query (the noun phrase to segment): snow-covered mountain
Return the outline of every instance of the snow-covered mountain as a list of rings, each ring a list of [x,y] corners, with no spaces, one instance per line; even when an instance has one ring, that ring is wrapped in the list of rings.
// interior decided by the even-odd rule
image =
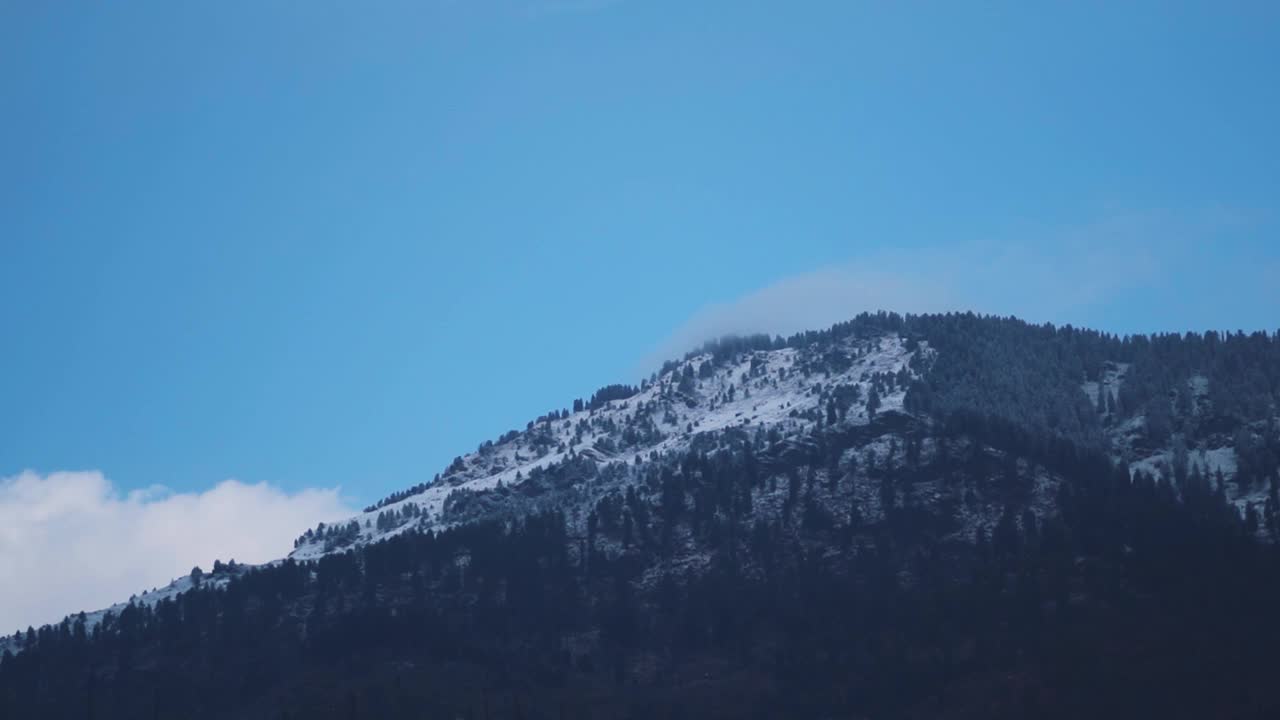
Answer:
[[[717,363],[708,351],[670,365],[638,388],[615,386],[601,396],[625,394],[621,399],[580,401],[581,409],[539,417],[523,431],[514,431],[457,459],[428,483],[343,521],[321,526],[302,537],[287,558],[302,562],[387,539],[403,532],[438,529],[464,521],[454,507],[462,497],[517,488],[551,468],[584,461],[599,465],[636,463],[657,454],[674,454],[689,448],[700,437],[727,431],[755,433],[773,431],[787,438],[801,437],[825,422],[829,403],[844,397],[839,423],[851,426],[870,422],[866,401],[873,386],[881,387],[877,411],[882,414],[901,411],[913,359],[931,356],[926,342],[909,349],[901,336],[887,336],[843,343],[816,356],[815,351],[790,348],[734,353],[729,362]],[[185,575],[160,588],[144,592],[111,607],[83,613],[86,626],[91,629],[109,612],[117,614],[130,604],[152,605],[193,588],[193,580]],[[611,482],[585,483],[574,488],[573,504],[580,509],[622,484],[628,476],[622,472]],[[206,584],[223,587],[231,576],[255,566],[241,565],[206,575]],[[841,371],[818,370],[838,355]],[[9,637],[0,638],[0,651],[18,648]]]
[[[887,491],[873,476],[875,466],[927,465],[964,453],[984,453],[993,464],[1005,457],[1010,467],[1000,472],[1018,477],[1017,507],[1042,518],[1053,516],[1061,476],[1052,469],[967,439],[948,440],[936,415],[910,403],[909,390],[926,395],[934,366],[946,354],[927,333],[869,323],[848,330],[790,339],[725,339],[671,363],[636,387],[610,386],[568,408],[549,413],[458,458],[431,480],[394,495],[343,522],[319,526],[299,538],[291,554],[272,563],[313,561],[411,532],[437,531],[480,520],[511,518],[551,508],[565,513],[572,534],[585,535],[591,514],[602,500],[638,487],[644,493],[647,469],[697,452],[710,453],[742,443],[759,449],[760,460],[781,475],[794,454],[810,464],[830,438],[839,438],[840,451],[806,480],[806,494],[832,513],[847,514],[852,506],[864,522],[885,518],[887,501],[947,516],[941,531],[953,541],[970,541],[979,528],[992,528],[1009,509],[1011,498],[972,479],[959,488],[941,476]],[[1190,473],[1212,485],[1242,512],[1261,509],[1276,492],[1270,484],[1237,482],[1239,430],[1214,430],[1213,381],[1200,373],[1178,380],[1170,403],[1188,424],[1198,420],[1207,429],[1152,442],[1144,409],[1116,407],[1129,390],[1132,361],[1104,358],[1097,369],[1076,379],[1082,416],[1086,425],[1097,425],[1105,452],[1124,467],[1167,480]],[[192,589],[194,580],[185,576],[160,589],[82,616],[88,628],[131,604],[152,605]],[[754,500],[763,512],[784,508],[790,488],[769,486]],[[222,568],[202,580],[216,588],[252,567]],[[1274,431],[1274,415],[1245,424],[1263,438]],[[14,639],[0,639],[0,650],[21,648]],[[1026,403],[1038,400],[1027,391]]]
[[[1121,697],[1131,707],[1159,706],[1167,677],[1212,677],[1212,681],[1178,690],[1175,710],[1280,707],[1264,675],[1280,631],[1273,614],[1280,595],[1276,540],[1280,534],[1280,336],[1199,334],[1127,338],[975,315],[903,316],[881,313],[789,338],[728,338],[669,363],[637,386],[609,385],[460,456],[427,482],[416,483],[340,523],[310,529],[287,556],[258,567],[222,565],[111,607],[0,642],[0,715],[78,717],[89,706],[109,717],[319,718],[393,717],[415,707],[434,717],[744,717],[764,707],[769,717],[936,717],[943,697],[959,716],[1033,717],[1027,698],[1085,716]]]
[[[932,355],[926,341],[909,348],[904,337],[886,336],[857,341],[851,340],[818,350],[789,348],[738,353],[728,362],[716,363],[708,351],[672,365],[625,397],[598,402],[596,406],[542,416],[522,430],[461,457],[420,491],[374,507],[342,523],[324,527],[300,539],[290,557],[300,561],[380,540],[405,531],[438,529],[460,521],[466,514],[455,509],[461,497],[517,487],[551,468],[584,460],[595,465],[637,464],[651,457],[681,453],[702,438],[728,431],[774,434],[789,438],[804,437],[820,425],[866,426],[874,413],[901,412],[908,382],[916,376],[911,366]],[[574,487],[576,504],[583,507],[626,477],[622,472],[613,483],[587,483]],[[827,423],[828,405],[838,404],[836,423]],[[869,411],[866,399],[878,394],[878,408]],[[836,372],[827,365],[837,356]]]

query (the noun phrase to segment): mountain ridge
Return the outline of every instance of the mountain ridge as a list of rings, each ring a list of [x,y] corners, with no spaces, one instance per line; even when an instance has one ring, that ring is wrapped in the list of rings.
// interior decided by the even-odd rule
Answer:
[[[677,360],[670,360],[637,386],[618,384],[604,386],[585,401],[576,399],[573,411],[554,411],[529,422],[525,430],[513,430],[460,457],[431,481],[381,500],[342,522],[321,525],[298,538],[292,552],[260,566],[271,566],[289,559],[303,562],[390,538],[401,532],[447,528],[443,516],[446,503],[454,492],[481,492],[526,481],[524,475],[579,456],[606,462],[618,453],[581,445],[610,436],[599,431],[556,452],[545,451],[545,429],[553,428],[550,442],[564,444],[576,419],[617,420],[635,403],[661,403],[664,414],[688,398],[680,391],[681,369],[719,365],[710,377],[692,377],[699,392],[708,380],[721,393],[755,379],[759,391],[763,377],[754,374],[757,367],[784,372],[794,369],[803,348],[837,337],[837,350],[863,352],[865,361],[831,377],[830,369],[818,370],[810,356],[804,371],[792,376],[782,395],[787,409],[807,414],[761,417],[760,404],[777,411],[777,395],[714,400],[710,406],[691,404],[680,422],[656,423],[669,433],[642,447],[632,447],[633,455],[687,447],[693,436],[726,428],[735,423],[761,429],[791,421],[791,433],[813,428],[828,396],[810,394],[814,387],[802,387],[797,378],[807,382],[811,373],[825,372],[824,381],[865,393],[877,374],[906,375],[908,382],[921,379],[910,367],[917,356],[927,362],[938,354],[926,341],[913,340],[912,318],[937,318],[1022,325],[1049,333],[1077,333],[1126,346],[1153,344],[1195,335],[1172,333],[1122,336],[1064,325],[1026,323],[1011,316],[991,316],[968,313],[914,316],[882,311],[864,314],[826,329],[802,331],[788,337],[761,335],[727,336],[708,341]],[[1104,360],[1096,380],[1083,379],[1079,385],[1087,400],[1096,405],[1101,392],[1118,393],[1131,364]],[[185,575],[160,588],[142,592],[111,607],[67,616],[85,615],[91,627],[107,612],[118,612],[132,602],[153,604],[192,588]],[[1234,475],[1237,463],[1233,447],[1188,449],[1188,464],[1199,464],[1205,474]],[[1167,445],[1128,459],[1118,451],[1112,456],[1127,463],[1131,471],[1170,475],[1175,448]],[[1134,437],[1145,428],[1145,416],[1138,415],[1109,435],[1108,442],[1125,441],[1123,450],[1132,451]],[[907,412],[907,384],[897,382],[894,391],[879,398],[881,412]],[[1261,488],[1232,497],[1243,514],[1248,504],[1266,501],[1267,493]],[[495,457],[509,464],[487,474],[476,472],[476,465]],[[1193,377],[1198,404],[1208,396],[1206,377]],[[1266,337],[1265,333],[1222,333],[1227,340]],[[14,636],[0,636],[0,651],[19,648]],[[870,421],[865,405],[854,409],[853,423]],[[686,432],[679,431],[681,421],[692,423]],[[391,520],[378,520],[394,512],[403,514]],[[888,346],[870,348],[871,340]],[[1204,338],[1219,336],[1211,330]],[[866,394],[853,398],[866,402]]]
[[[75,619],[8,642],[11,646],[72,647],[85,635],[106,669],[123,667],[114,644],[143,628],[212,640],[212,628],[250,622],[273,641],[256,652],[286,655],[272,687],[291,687],[325,668],[326,646],[380,656],[397,642],[375,628],[396,627],[408,638],[428,626],[438,641],[478,656],[464,672],[469,687],[509,681],[484,680],[492,662],[519,662],[532,677],[546,670],[594,697],[608,672],[676,702],[695,700],[668,672],[703,655],[743,671],[796,679],[728,652],[732,634],[715,633],[691,645],[663,632],[636,635],[635,623],[671,632],[673,621],[714,624],[715,608],[738,594],[759,613],[793,601],[758,596],[808,582],[829,622],[844,623],[823,598],[853,592],[914,607],[935,584],[962,606],[974,592],[1013,612],[1028,581],[1049,599],[1031,614],[1043,622],[1078,624],[1079,638],[1129,632],[1133,648],[1156,647],[1144,624],[1115,628],[1104,599],[1182,566],[1214,574],[1207,553],[1226,542],[1244,562],[1262,562],[1278,533],[1276,489],[1280,458],[1280,336],[1265,334],[1128,337],[972,315],[901,316],[883,312],[789,339],[739,338],[713,342],[635,386],[612,386],[457,458],[438,480],[397,493],[342,524],[305,533],[290,556],[260,567],[222,566],[203,578],[182,578],[163,591],[96,618],[101,631]],[[898,628],[918,652],[962,653],[976,639],[1037,653],[978,614],[940,644]],[[749,633],[754,652],[789,652],[821,637],[795,630],[781,636]],[[845,641],[896,663],[919,664],[854,633]],[[391,668],[376,661],[360,685],[383,697]],[[937,677],[978,678],[985,665],[968,660]],[[439,688],[454,709],[477,706],[451,689]],[[432,657],[429,644],[396,650],[403,657]],[[864,689],[894,708],[908,696]],[[770,702],[799,703],[793,690],[777,690]],[[859,655],[835,663],[872,672]],[[197,642],[173,660],[210,652]],[[288,707],[313,707],[313,700],[293,695]],[[1136,563],[1147,569],[1131,576],[1116,570]],[[1056,682],[1021,668],[1045,688]],[[543,704],[556,694],[536,684]],[[245,671],[219,660],[220,673]],[[182,674],[186,685],[211,682]],[[148,656],[166,652],[142,642]]]

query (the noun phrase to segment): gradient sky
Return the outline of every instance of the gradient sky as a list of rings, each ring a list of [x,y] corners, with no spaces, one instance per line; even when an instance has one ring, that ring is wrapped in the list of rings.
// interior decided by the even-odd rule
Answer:
[[[121,488],[203,489],[229,477],[294,489],[337,486],[359,503],[429,478],[455,455],[610,381],[634,381],[653,356],[714,331],[757,323],[762,305],[785,316],[782,326],[829,320],[814,307],[826,292],[855,308],[954,305],[1126,332],[1214,327],[1279,328],[1280,6],[1275,3],[910,3],[588,0],[171,3],[163,2],[0,2],[0,478],[23,471],[102,470]]]

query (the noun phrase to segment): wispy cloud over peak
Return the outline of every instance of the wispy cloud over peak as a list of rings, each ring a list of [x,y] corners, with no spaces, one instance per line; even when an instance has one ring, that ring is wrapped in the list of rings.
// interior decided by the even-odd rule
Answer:
[[[734,299],[712,303],[700,309],[658,345],[641,363],[641,371],[648,371],[710,339],[724,335],[762,333],[785,335],[807,329],[823,328],[865,311],[887,310],[908,313],[968,311],[1019,316],[1030,321],[1093,326],[1117,332],[1143,332],[1214,327],[1226,320],[1248,325],[1275,292],[1274,278],[1268,279],[1266,265],[1241,257],[1232,271],[1237,277],[1232,302],[1202,302],[1198,281],[1205,253],[1213,253],[1213,239],[1252,222],[1242,213],[1216,209],[1197,213],[1139,212],[1118,214],[1090,223],[1064,227],[1026,227],[1004,239],[982,239],[870,253],[812,271],[785,277]],[[1149,325],[1141,327],[1120,326],[1113,318],[1133,316],[1118,311],[1134,304],[1154,304]]]

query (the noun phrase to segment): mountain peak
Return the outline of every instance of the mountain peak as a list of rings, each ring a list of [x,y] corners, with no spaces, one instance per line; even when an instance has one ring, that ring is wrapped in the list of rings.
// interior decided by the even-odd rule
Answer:
[[[860,338],[845,337],[829,345],[773,348],[767,338],[733,338],[715,342],[667,366],[637,389],[615,384],[593,395],[591,402],[575,402],[575,412],[544,414],[521,431],[513,431],[457,459],[432,482],[375,505],[347,521],[311,530],[299,540],[290,557],[299,560],[315,559],[327,553],[379,541],[404,531],[439,529],[477,517],[472,496],[534,480],[552,468],[570,463],[586,463],[596,467],[611,464],[640,464],[647,458],[684,452],[700,437],[728,431],[798,436],[823,428],[868,423],[876,412],[901,411],[909,382],[918,376],[911,368],[933,356],[927,342],[913,343],[893,332]],[[588,501],[590,492],[577,500]]]

